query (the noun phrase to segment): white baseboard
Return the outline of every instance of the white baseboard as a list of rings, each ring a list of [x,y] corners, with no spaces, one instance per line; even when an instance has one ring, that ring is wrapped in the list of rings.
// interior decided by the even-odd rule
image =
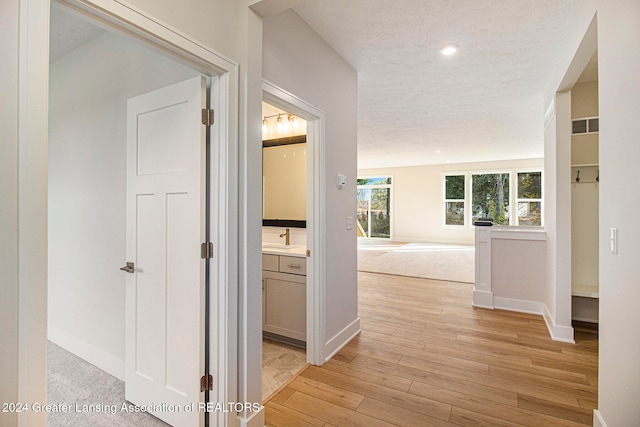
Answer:
[[[546,305],[544,305],[544,311],[543,316],[551,337],[555,341],[571,343],[575,343],[574,338],[574,331],[573,327],[567,326],[560,326],[555,324],[555,320],[551,315]]]
[[[348,343],[360,332],[360,319],[358,318],[327,342],[323,350],[323,354],[325,355],[323,363],[327,362],[330,359]]]
[[[607,427],[607,425],[602,417],[601,413],[596,409],[595,411],[594,409],[594,414],[593,427]]]
[[[48,339],[52,342],[88,362],[111,375],[123,381],[125,377],[125,362],[102,350],[50,324],[48,326]]]
[[[240,424],[239,422],[240,427],[265,427],[265,415],[264,406],[261,406],[259,411],[251,413],[250,418],[239,418]]]
[[[539,302],[530,301],[513,299],[497,297],[493,297],[494,308],[499,309],[512,311],[517,312],[527,313],[541,315],[543,314],[543,304]]]
[[[494,300],[493,293],[488,291],[476,290],[474,287],[473,293],[473,297],[472,306],[480,308],[493,309],[494,307]]]

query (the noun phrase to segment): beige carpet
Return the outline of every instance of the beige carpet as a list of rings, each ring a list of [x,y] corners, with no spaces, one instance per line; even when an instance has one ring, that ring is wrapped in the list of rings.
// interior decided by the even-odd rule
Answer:
[[[120,411],[125,400],[124,382],[119,380],[55,344],[48,342],[47,351],[47,404],[60,407],[67,405],[72,408],[72,412],[50,411],[47,415],[47,427],[100,427],[104,426],[115,427],[161,427],[169,425],[149,414],[141,412],[124,412]],[[103,408],[103,411],[96,410],[82,411],[85,406],[89,408]],[[76,406],[82,410],[76,412]]]
[[[358,270],[363,271],[457,282],[474,283],[475,279],[475,246],[422,243],[404,243],[360,240],[358,246]]]

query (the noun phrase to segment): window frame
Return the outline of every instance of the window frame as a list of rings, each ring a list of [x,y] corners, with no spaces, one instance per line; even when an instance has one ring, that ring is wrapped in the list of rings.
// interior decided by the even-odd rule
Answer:
[[[473,175],[507,175],[509,182],[509,189],[508,194],[509,200],[507,212],[508,218],[508,224],[499,224],[495,221],[494,225],[508,226],[512,225],[513,213],[513,187],[512,183],[513,179],[513,171],[509,170],[505,170],[501,169],[502,170],[479,171],[469,172],[470,188],[470,218],[471,226],[473,226]]]
[[[365,237],[358,237],[361,238],[370,239],[393,240],[394,234],[394,221],[395,217],[394,210],[394,199],[393,195],[394,191],[393,187],[395,182],[395,176],[392,174],[377,174],[371,175],[357,176],[356,181],[361,179],[384,178],[391,178],[391,184],[356,184],[356,198],[358,190],[362,189],[389,188],[389,213],[390,217],[389,226],[389,237],[370,237],[371,232],[370,227],[371,221],[369,220],[367,225],[368,229],[366,231],[368,235]],[[371,204],[369,200],[368,214],[370,219]],[[356,222],[358,219],[356,211]]]
[[[544,171],[541,169],[520,169],[513,172],[516,184],[515,193],[515,201],[514,208],[515,212],[514,217],[516,226],[529,227],[544,227]],[[518,190],[519,184],[518,175],[522,173],[540,173],[541,177],[540,179],[541,193],[541,198],[518,198]],[[522,202],[540,202],[540,225],[519,225],[518,204]]]
[[[545,198],[544,195],[544,185],[545,175],[543,167],[532,168],[487,169],[469,170],[463,172],[457,171],[450,171],[442,172],[442,198],[443,202],[442,209],[442,227],[448,228],[453,227],[460,229],[460,225],[452,224],[446,224],[446,203],[453,201],[463,201],[460,199],[446,199],[446,177],[465,175],[464,224],[473,229],[473,175],[498,174],[509,174],[509,207],[508,211],[509,219],[509,224],[503,226],[513,226],[537,228],[544,227],[545,222],[544,211]],[[518,173],[534,173],[538,171],[541,175],[541,199],[518,199]],[[537,226],[533,225],[520,225],[517,210],[519,202],[540,202],[541,210],[541,225]]]
[[[469,188],[467,174],[464,172],[456,173],[452,173],[448,172],[443,174],[443,201],[444,199],[443,208],[444,226],[447,227],[457,227],[455,228],[463,227],[468,224],[467,205],[467,193],[468,193],[467,189]],[[462,176],[464,181],[464,194],[462,199],[447,199],[447,187],[446,189],[447,181],[448,176]],[[463,202],[463,224],[447,224],[447,203],[458,203]]]

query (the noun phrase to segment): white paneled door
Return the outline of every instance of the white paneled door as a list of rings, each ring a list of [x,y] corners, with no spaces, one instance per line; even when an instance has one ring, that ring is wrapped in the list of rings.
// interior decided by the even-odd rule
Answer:
[[[204,315],[204,264],[200,256],[200,245],[204,240],[204,160],[206,128],[202,123],[202,110],[205,106],[206,81],[202,76],[129,99],[127,111],[127,261],[133,263],[132,274],[127,274],[126,293],[126,354],[125,397],[131,403],[149,409],[152,414],[175,426],[197,426],[202,418],[197,409],[201,399],[200,378],[203,373],[204,355],[203,323]]]

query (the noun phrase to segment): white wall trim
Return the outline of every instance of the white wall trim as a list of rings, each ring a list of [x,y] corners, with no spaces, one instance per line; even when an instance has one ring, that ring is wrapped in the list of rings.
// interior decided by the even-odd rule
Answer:
[[[477,289],[476,290],[474,286],[473,295],[472,306],[479,308],[494,309],[494,301],[493,292],[489,291]]]
[[[555,99],[556,98],[552,99],[547,109],[546,110],[544,117],[544,129],[546,130],[549,125],[554,117],[555,117]]]
[[[544,308],[543,316],[551,337],[555,341],[570,343],[574,344],[574,331],[572,327],[562,326],[556,325],[554,320],[552,317],[548,308],[545,303]]]
[[[544,228],[532,229],[527,227],[525,228],[517,226],[499,227],[493,226],[491,232],[491,237],[494,239],[521,240],[531,240],[546,241],[546,233]]]
[[[473,299],[472,306],[476,307],[493,309],[492,275],[491,252],[492,254],[491,244],[492,240],[490,227],[478,227],[474,230],[475,238],[475,284],[473,294]]]
[[[323,363],[328,361],[357,335],[361,332],[360,325],[360,319],[358,318],[340,332],[333,337],[326,343],[325,348],[325,355]]]
[[[543,314],[543,303],[539,302],[506,298],[498,297],[494,297],[494,309],[500,309],[507,310],[517,312],[541,315]]]
[[[50,324],[48,326],[48,339],[53,343],[81,358],[91,364],[122,381],[125,381],[125,361],[118,358],[93,345],[86,342]]]
[[[226,257],[219,257],[217,263],[218,292],[212,292],[210,299],[213,314],[212,318],[211,365],[212,373],[216,379],[216,387],[213,392],[212,401],[230,402],[238,400],[237,329],[238,308],[237,280],[238,264],[237,241],[239,235],[237,217],[238,177],[239,65],[192,38],[122,0],[58,0],[64,4],[105,26],[115,28],[120,32],[144,42],[154,49],[202,73],[219,79],[214,100],[218,105],[217,135],[211,138],[217,138],[220,144],[217,168],[219,175],[212,175],[221,197],[216,211],[218,223],[211,226],[217,228],[215,244],[218,253],[225,253]],[[21,118],[37,117],[38,126],[46,128],[47,114],[21,114]],[[48,105],[47,98],[48,91],[44,90],[30,105]],[[47,313],[39,307],[21,306],[20,311],[24,313]],[[219,415],[218,420],[226,425],[234,418],[234,414],[224,413]],[[42,78],[48,82],[48,67],[39,67],[37,78]],[[46,221],[46,209],[37,209],[38,214]],[[48,30],[42,36],[48,48]],[[42,2],[42,8],[50,6],[48,1]],[[30,31],[34,26],[30,20],[27,25]],[[29,75],[24,80],[30,82],[34,77]],[[27,40],[27,36],[21,36],[21,43]],[[49,28],[38,23],[37,28]],[[42,399],[22,399],[35,402]],[[43,381],[43,394],[47,384]],[[26,76],[21,69],[21,79]],[[31,337],[34,332],[26,331]],[[30,371],[29,377],[36,377]],[[212,419],[217,415],[211,414]]]
[[[594,414],[593,427],[607,427],[607,425],[598,409],[594,409]]]
[[[46,359],[48,224],[47,216],[48,190],[48,162],[47,153],[48,117],[48,61],[50,1],[23,0],[19,2],[18,47],[17,64],[12,56],[9,67],[17,65],[18,78],[17,83],[17,123],[13,122],[12,126],[17,125],[17,142],[7,141],[7,145],[15,144],[17,151],[10,154],[17,176],[17,181],[11,180],[11,195],[16,195],[17,233],[16,249],[17,297],[17,362],[15,366],[17,381],[14,398],[16,402],[44,402],[46,398]],[[46,424],[46,412],[23,411],[17,414],[17,426],[37,426]],[[2,14],[14,6],[2,5]]]
[[[326,189],[324,156],[325,150],[324,132],[325,112],[270,82],[263,79],[263,100],[268,103],[298,116],[307,121],[307,152],[313,155],[307,155],[307,193],[313,196],[307,198],[307,246],[311,251],[311,255],[308,259],[307,276],[307,362],[317,365],[323,364],[323,340],[326,318],[324,298],[325,292],[325,278],[326,262],[324,254],[326,249],[324,236],[326,232],[324,209]]]
[[[193,38],[150,15],[143,10],[123,0],[57,0],[57,2],[65,5],[98,21],[98,25],[109,28],[117,28],[120,32],[152,45],[161,52],[168,53],[175,59],[203,73],[212,75],[221,74],[236,66],[235,62],[229,59]]]
[[[260,410],[256,412],[252,412],[250,417],[246,418],[238,418],[240,427],[264,427],[264,420],[265,416],[264,414],[265,410],[264,406],[260,405]]]

